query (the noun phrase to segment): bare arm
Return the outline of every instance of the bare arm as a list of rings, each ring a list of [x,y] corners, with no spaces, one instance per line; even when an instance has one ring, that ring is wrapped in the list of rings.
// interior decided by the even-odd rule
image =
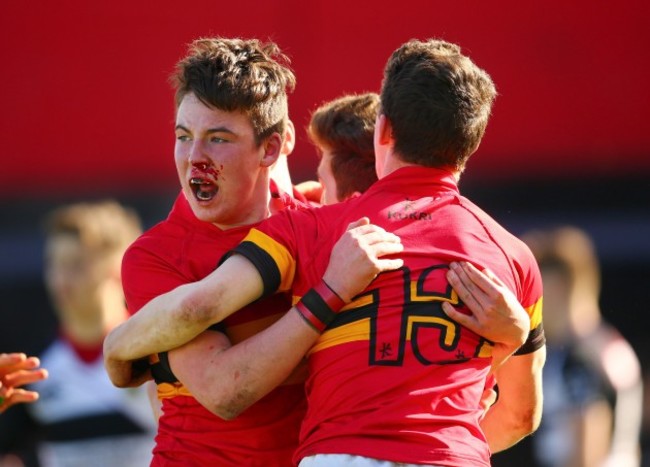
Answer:
[[[511,357],[497,369],[496,374],[499,395],[496,403],[490,408],[481,422],[481,426],[488,440],[490,448],[493,453],[509,448],[538,428],[541,421],[543,403],[542,386],[542,370],[546,355],[546,348],[542,347],[533,353]]]
[[[176,376],[204,406],[216,414],[227,419],[233,418],[284,381],[301,361],[305,354],[321,334],[308,324],[294,307],[278,321],[263,331],[231,347],[225,336],[218,333],[206,332],[190,344],[169,354],[170,365]],[[347,302],[354,296],[366,288],[379,272],[399,268],[402,264],[402,260],[378,259],[383,255],[400,252],[403,248],[397,237],[367,223],[366,219],[349,225],[349,230],[341,237],[333,249],[328,267],[322,279]]]
[[[216,415],[227,420],[235,417],[284,381],[301,361],[308,350],[318,338],[320,333],[306,323],[293,308],[273,325],[260,333],[232,346],[225,335],[208,331],[202,334],[188,344],[169,352],[169,363],[174,374],[201,404]]]
[[[211,325],[222,320],[226,317],[261,296],[263,289],[262,279],[257,270],[248,260],[239,255],[234,255],[227,260],[216,270],[201,281],[183,285],[150,301],[134,315],[111,331],[104,341],[104,356],[106,368],[114,384],[121,387],[143,383],[142,375],[133,372],[129,362],[140,359],[152,354],[173,349],[190,341]],[[237,278],[236,284],[232,281]]]

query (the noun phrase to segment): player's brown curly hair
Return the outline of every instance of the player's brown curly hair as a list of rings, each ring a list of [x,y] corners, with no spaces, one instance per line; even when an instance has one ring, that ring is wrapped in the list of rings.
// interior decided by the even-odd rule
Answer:
[[[186,94],[192,93],[202,102],[208,106],[231,112],[240,111],[249,116],[255,132],[257,145],[276,131],[283,136],[288,115],[287,93],[293,91],[296,82],[294,74],[289,66],[290,62],[274,42],[263,43],[256,39],[226,38],[198,38],[189,45],[187,55],[176,64],[175,72],[171,75],[170,80],[176,91],[175,100],[177,108]]]

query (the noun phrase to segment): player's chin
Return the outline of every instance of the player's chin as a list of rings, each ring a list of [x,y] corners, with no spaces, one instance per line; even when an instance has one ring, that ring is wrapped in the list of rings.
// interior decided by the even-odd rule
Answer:
[[[201,221],[209,223],[219,223],[219,217],[218,208],[214,202],[207,202],[203,201],[199,202],[194,200],[189,204],[191,204],[194,215]]]
[[[214,195],[209,197],[201,196],[197,196],[193,191],[185,189],[184,192],[187,200],[194,215],[200,220],[208,222],[212,222],[211,218],[218,209],[219,201],[218,191],[214,193]]]

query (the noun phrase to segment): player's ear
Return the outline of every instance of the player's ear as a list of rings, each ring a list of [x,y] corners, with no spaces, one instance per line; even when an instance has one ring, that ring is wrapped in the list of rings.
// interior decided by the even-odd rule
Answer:
[[[295,133],[295,129],[294,125],[291,120],[287,120],[285,130],[283,145],[282,150],[282,154],[288,155],[291,154],[295,146],[295,140],[296,138]]]
[[[384,114],[379,114],[376,120],[376,133],[379,144],[385,145],[389,144],[392,137],[392,126],[390,122]]]
[[[283,146],[283,139],[279,133],[274,132],[264,141],[262,146],[264,151],[261,159],[259,164],[263,167],[269,167],[273,165],[277,160],[282,150]]]

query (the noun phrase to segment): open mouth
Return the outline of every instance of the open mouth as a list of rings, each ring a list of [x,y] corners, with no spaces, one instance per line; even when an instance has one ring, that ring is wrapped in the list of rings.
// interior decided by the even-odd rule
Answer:
[[[210,201],[215,197],[219,190],[217,185],[206,179],[199,177],[194,177],[190,179],[190,186],[194,194],[195,198],[199,201]]]

